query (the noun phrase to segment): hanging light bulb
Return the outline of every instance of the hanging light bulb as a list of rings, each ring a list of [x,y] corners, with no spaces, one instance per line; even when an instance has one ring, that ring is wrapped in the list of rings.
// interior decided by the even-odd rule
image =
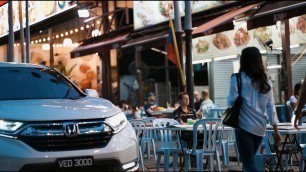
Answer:
[[[65,38],[63,41],[63,45],[64,47],[68,47],[72,45],[72,40],[69,38]]]

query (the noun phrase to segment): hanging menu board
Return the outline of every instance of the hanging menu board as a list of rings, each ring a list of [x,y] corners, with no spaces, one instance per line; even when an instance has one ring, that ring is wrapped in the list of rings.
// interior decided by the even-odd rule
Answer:
[[[55,15],[72,8],[76,6],[76,4],[74,4],[69,1],[29,1],[29,17],[30,25],[37,23]],[[0,7],[0,37],[2,37],[8,34],[8,28],[9,30],[8,21],[8,4],[6,4]],[[13,25],[14,31],[16,31],[20,29],[19,16],[19,2],[17,1],[13,1]],[[25,28],[25,21],[26,23],[25,14],[25,1],[22,1],[22,11],[23,25]]]
[[[246,25],[236,26],[234,30],[228,31],[206,36],[196,38],[192,40],[192,45],[193,61],[209,59],[219,57],[231,55],[240,54],[243,48],[250,46],[255,46],[261,50],[265,50],[259,42],[266,42],[271,39],[273,42],[273,48],[281,47],[281,39],[280,22],[277,22],[276,25],[264,27],[257,28],[252,30],[247,30]],[[306,44],[306,14],[304,15],[292,18],[289,20],[290,40],[290,45],[301,44]]]
[[[134,29],[136,29],[144,27],[153,25],[169,20],[169,17],[173,18],[174,16],[174,6],[173,1],[133,1],[133,7]],[[194,13],[202,11],[216,7],[233,2],[234,1],[191,1],[191,9],[192,13]],[[180,12],[181,16],[184,16],[185,2],[183,1],[179,1],[180,8]]]

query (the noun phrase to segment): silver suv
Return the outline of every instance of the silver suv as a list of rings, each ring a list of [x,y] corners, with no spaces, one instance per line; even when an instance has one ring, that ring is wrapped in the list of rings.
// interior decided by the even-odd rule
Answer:
[[[99,98],[96,90],[86,90],[84,93],[65,77],[54,69],[45,66],[26,64],[9,63],[1,62],[0,67],[0,143],[1,147],[0,152],[0,171],[30,171],[37,170],[41,171],[46,170],[74,170],[123,171],[133,171],[138,169],[137,140],[133,129],[127,120],[124,113],[110,102],[104,99]]]

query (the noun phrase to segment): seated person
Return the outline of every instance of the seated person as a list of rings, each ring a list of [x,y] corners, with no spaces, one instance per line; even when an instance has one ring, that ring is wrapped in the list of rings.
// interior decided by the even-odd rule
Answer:
[[[194,100],[195,98],[194,106],[196,111],[198,111],[200,108],[201,104],[203,101],[203,100],[200,96],[198,92],[199,91],[194,91]]]
[[[291,105],[292,109],[295,109],[296,106],[299,98],[299,95],[302,84],[300,83],[296,83],[298,84],[295,84],[294,88],[294,92],[292,96],[291,96],[289,100]]]
[[[181,92],[178,97],[180,106],[176,109],[173,112],[173,118],[179,122],[181,124],[186,124],[188,118],[195,119],[196,119],[196,117],[195,110],[188,107],[189,103],[189,95],[185,92]]]
[[[197,116],[207,116],[209,111],[209,110],[213,104],[213,101],[209,98],[209,94],[207,89],[203,89],[202,94],[202,98],[203,100],[200,106],[200,109],[196,112]]]
[[[154,93],[149,93],[147,97],[147,102],[144,106],[145,114],[146,112],[147,117],[152,117],[153,109],[154,107],[158,107],[157,106],[155,102],[155,97]]]
[[[119,107],[123,112],[127,110],[128,110],[128,104],[125,100],[121,100],[119,106]]]
[[[178,96],[180,106],[176,109],[173,112],[173,118],[178,121],[181,125],[186,124],[187,124],[187,119],[191,118],[192,119],[196,119],[196,114],[195,110],[188,107],[189,103],[189,97],[188,93],[184,92],[180,92]],[[193,132],[187,131],[182,131],[181,134],[181,139],[187,143],[187,148],[192,148],[193,142]],[[201,133],[200,138],[204,136]]]
[[[125,114],[128,120],[139,119],[141,119],[140,111],[139,111],[137,106],[130,106],[129,105],[128,110],[124,111]]]

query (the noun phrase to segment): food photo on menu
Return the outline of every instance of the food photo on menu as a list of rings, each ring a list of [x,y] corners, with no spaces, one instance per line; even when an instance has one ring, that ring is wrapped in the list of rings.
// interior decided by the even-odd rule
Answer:
[[[209,43],[204,39],[198,39],[197,44],[196,42],[195,47],[197,51],[197,53],[202,54],[208,51],[209,47]]]
[[[231,45],[231,43],[229,39],[225,34],[221,33],[217,33],[213,38],[213,42],[214,46],[220,50],[224,50],[229,48]]]
[[[233,40],[233,41],[237,47],[244,46],[245,46],[249,43],[250,39],[250,36],[248,30],[244,28],[239,28],[235,33]]]

